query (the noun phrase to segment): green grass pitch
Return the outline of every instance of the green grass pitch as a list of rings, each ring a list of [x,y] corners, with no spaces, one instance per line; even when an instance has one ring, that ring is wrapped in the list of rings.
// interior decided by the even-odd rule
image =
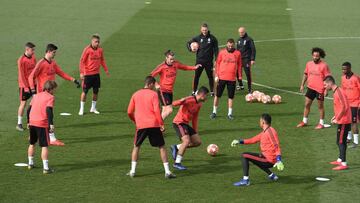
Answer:
[[[254,82],[292,91],[298,91],[305,64],[310,58],[310,49],[314,46],[323,47],[327,53],[326,60],[338,82],[341,74],[340,64],[347,60],[352,62],[355,73],[360,74],[360,50],[359,1],[283,0],[207,0],[149,0],[150,4],[146,4],[144,0],[112,0],[44,1],[2,0],[0,8],[0,67],[0,202],[359,202],[360,160],[359,149],[348,150],[349,171],[333,172],[328,162],[337,158],[337,151],[334,127],[319,131],[313,130],[318,120],[318,112],[314,104],[310,117],[310,127],[299,129],[294,128],[302,117],[304,97],[296,95],[283,93],[259,87],[253,88],[272,95],[281,94],[284,103],[277,105],[247,104],[244,100],[244,92],[238,92],[235,97],[234,110],[235,121],[226,120],[226,99],[221,99],[218,112],[219,118],[213,121],[208,118],[212,108],[212,99],[206,102],[200,114],[199,127],[203,145],[198,148],[188,150],[183,161],[189,170],[177,173],[178,179],[165,181],[158,150],[150,147],[146,141],[141,150],[137,171],[138,177],[131,179],[125,175],[130,166],[130,156],[135,128],[127,117],[126,110],[131,94],[142,86],[143,78],[163,60],[163,52],[169,48],[175,51],[179,60],[187,64],[194,64],[194,55],[186,50],[185,43],[191,37],[199,33],[199,25],[203,22],[208,22],[212,33],[218,38],[220,44],[224,44],[229,37],[237,38],[237,28],[241,25],[246,26],[249,34],[256,40],[262,40],[294,38],[298,40],[257,42],[257,63],[253,71]],[[16,60],[23,52],[23,46],[28,40],[37,44],[36,57],[42,58],[46,43],[53,42],[59,46],[56,60],[65,71],[78,78],[78,62],[83,48],[88,44],[90,34],[101,33],[106,60],[110,69],[111,77],[102,76],[102,87],[98,104],[101,115],[86,114],[82,117],[77,116],[79,105],[80,90],[70,83],[59,79],[60,86],[56,94],[55,121],[57,137],[64,140],[66,147],[50,147],[50,164],[57,172],[45,177],[39,168],[31,171],[20,167],[14,167],[14,163],[27,161],[27,141],[28,131],[21,133],[15,130],[18,96]],[[278,131],[286,170],[277,173],[280,179],[277,183],[270,183],[262,171],[251,165],[250,172],[252,186],[245,188],[236,188],[231,185],[242,177],[242,169],[239,154],[245,151],[259,151],[258,145],[230,148],[231,141],[236,138],[248,138],[259,132],[258,119],[262,112],[269,112],[273,118],[273,125]],[[179,98],[190,94],[193,73],[180,71],[175,86],[175,98]],[[171,124],[175,112],[166,121],[166,144],[179,143]],[[216,143],[220,149],[219,156],[211,157],[206,154],[206,145]],[[332,104],[330,100],[325,101],[327,123],[332,116]],[[323,183],[314,181],[317,176],[331,177],[331,182]],[[41,163],[38,149],[35,161],[39,167]],[[204,72],[200,84],[208,85]],[[73,113],[68,117],[59,116],[61,112]],[[91,109],[89,98],[85,110]]]

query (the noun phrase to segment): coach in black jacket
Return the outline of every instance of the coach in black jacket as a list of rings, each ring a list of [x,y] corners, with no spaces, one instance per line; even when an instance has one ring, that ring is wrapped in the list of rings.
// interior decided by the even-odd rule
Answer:
[[[252,38],[248,36],[246,32],[245,27],[240,27],[238,31],[239,31],[240,38],[238,39],[237,44],[237,49],[241,52],[242,60],[242,69],[244,69],[247,78],[248,84],[248,90],[250,94],[252,91],[251,85],[252,81],[251,76],[251,68],[255,63],[256,50],[254,42]],[[237,87],[237,90],[243,90],[244,88],[242,80],[238,80],[239,84]],[[242,76],[241,76],[237,78],[242,78]]]
[[[197,36],[196,36],[189,41],[188,40],[187,47],[189,51],[191,51],[191,47],[190,46],[192,42],[196,42],[199,44],[199,48],[197,52],[196,53],[196,63],[194,64],[199,64],[203,65],[196,70],[195,71],[195,75],[193,83],[193,94],[197,91],[199,80],[202,73],[204,69],[205,69],[207,76],[209,80],[209,84],[212,97],[213,96],[214,88],[213,66],[213,62],[215,57],[215,61],[218,54],[218,42],[215,36],[213,36],[210,32],[206,23],[201,24],[201,34]]]

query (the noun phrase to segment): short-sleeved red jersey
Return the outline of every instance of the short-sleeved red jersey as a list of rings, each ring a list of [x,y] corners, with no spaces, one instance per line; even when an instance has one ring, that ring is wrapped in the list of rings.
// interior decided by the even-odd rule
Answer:
[[[86,47],[85,47],[82,54],[80,61],[80,74],[87,75],[93,75],[98,74],[100,70],[100,66],[102,66],[105,72],[108,72],[108,68],[106,64],[103,52],[103,48],[99,47],[95,49],[90,45]]]
[[[36,59],[35,55],[33,55],[30,57],[26,56],[28,55],[23,54],[18,60],[17,62],[18,66],[18,83],[20,88],[24,88],[26,92],[30,90],[30,86],[28,80],[28,78],[30,74],[35,67],[36,63]]]
[[[330,70],[328,66],[325,62],[321,60],[319,63],[314,63],[316,62],[312,61],[307,62],[304,74],[307,75],[307,87],[316,91],[321,94],[324,93],[324,88],[323,81],[326,76],[331,75],[331,74]]]
[[[198,118],[199,112],[202,106],[202,103],[197,101],[195,96],[191,96],[178,100],[177,100],[173,102],[173,106],[180,106],[178,112],[172,122],[178,124],[182,123],[189,124],[190,121],[192,121],[192,126],[195,131],[198,131]]]
[[[337,119],[337,124],[350,124],[351,122],[351,111],[348,100],[347,99],[343,89],[339,87],[337,87],[334,92],[333,97],[333,105],[335,117],[336,121]]]
[[[169,65],[164,62],[159,65],[152,71],[150,75],[154,77],[155,77],[160,74],[160,83],[159,81],[161,91],[164,92],[172,93],[173,91],[175,80],[176,82],[177,69],[188,70],[196,70],[195,66],[189,66],[182,64],[178,61],[174,61],[172,65]]]
[[[136,126],[136,129],[154,128],[159,127],[163,125],[163,121],[161,115],[158,95],[155,91],[148,89],[144,88],[144,89],[139,90],[133,94],[129,103],[128,108],[128,115],[131,120],[135,122]]]
[[[350,107],[360,107],[360,77],[355,74],[353,74],[349,77],[345,75],[342,76],[341,84],[341,88],[343,89],[346,96],[349,102]]]
[[[30,104],[31,105],[31,109],[29,117],[29,125],[39,127],[48,128],[48,118],[46,110],[47,107],[52,107],[53,109],[54,105],[55,97],[51,94],[46,91],[43,91],[33,96],[33,97]]]
[[[221,80],[233,81],[237,81],[236,80],[237,73],[240,77],[241,75],[241,70],[242,62],[241,55],[240,51],[236,50],[234,52],[230,52],[226,49],[224,49],[219,52],[216,62],[216,73],[217,77]]]

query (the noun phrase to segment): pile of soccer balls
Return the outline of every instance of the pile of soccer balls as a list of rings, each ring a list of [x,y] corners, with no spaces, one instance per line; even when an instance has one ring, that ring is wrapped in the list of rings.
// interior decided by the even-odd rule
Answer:
[[[245,98],[246,102],[250,103],[255,102],[261,102],[265,104],[267,104],[272,103],[277,104],[281,103],[281,96],[279,95],[274,95],[271,99],[270,95],[266,95],[265,93],[259,91],[255,91],[252,93],[250,93],[245,96]]]

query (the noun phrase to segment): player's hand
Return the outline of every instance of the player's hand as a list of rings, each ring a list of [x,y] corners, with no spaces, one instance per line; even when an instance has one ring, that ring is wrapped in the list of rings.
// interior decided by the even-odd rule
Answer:
[[[239,140],[233,140],[231,144],[231,147],[236,147],[236,145],[238,145],[240,143]]]
[[[106,72],[107,77],[110,77],[110,73],[108,72]]]
[[[275,168],[276,166],[277,170],[282,171],[284,170],[284,163],[283,165],[282,161],[277,161],[274,165],[273,167]]]
[[[165,129],[164,125],[161,125],[160,128],[161,132],[164,132],[165,130]]]
[[[160,87],[159,83],[156,82],[155,85],[155,89],[158,90],[160,89]]]
[[[255,63],[255,62],[253,59],[250,63],[252,67]]]
[[[30,129],[30,126],[28,122],[27,127],[27,129]]]
[[[76,87],[79,88],[81,87],[81,83],[77,80],[75,78],[73,82],[76,84]]]
[[[49,133],[50,131],[50,133],[54,133],[55,128],[54,125],[50,125]]]
[[[200,66],[201,67],[203,66],[201,64],[199,64],[195,65],[195,67],[197,70]]]
[[[300,92],[303,93],[304,91],[304,86],[302,84],[300,87]]]
[[[80,79],[83,80],[84,80],[84,75],[82,74],[80,74]]]
[[[32,95],[36,94],[36,90],[35,89],[31,89],[31,94],[34,94]]]
[[[334,115],[331,119],[331,123],[333,124],[337,124],[338,121],[337,120],[335,116]]]
[[[220,81],[219,80],[218,76],[215,76],[214,81],[216,82]]]

